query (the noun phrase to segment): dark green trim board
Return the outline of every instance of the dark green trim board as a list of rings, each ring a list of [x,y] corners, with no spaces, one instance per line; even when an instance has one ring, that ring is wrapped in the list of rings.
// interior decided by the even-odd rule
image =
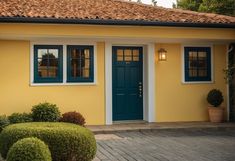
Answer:
[[[94,47],[92,46],[76,45],[68,45],[67,48],[67,82],[94,82]],[[72,69],[71,67],[72,63],[71,65],[72,55],[71,56],[73,48],[74,49],[83,50],[88,49],[89,51],[90,56],[89,61],[89,76],[88,78],[80,77],[72,77],[71,71]],[[85,62],[85,58],[79,58],[78,61],[84,59]],[[80,63],[82,63],[81,61]]]
[[[210,81],[212,80],[211,75],[211,48],[209,47],[184,47],[184,63],[185,69],[184,67],[185,78],[185,82],[196,82]],[[205,76],[198,76],[194,77],[190,76],[189,71],[190,73],[189,64],[189,53],[191,52],[206,52],[206,69],[207,75]],[[198,55],[197,56],[197,61],[196,59],[194,63],[196,63],[198,65],[200,62]],[[197,74],[199,73],[199,69],[197,67]]]
[[[208,28],[235,28],[235,23],[229,24],[209,23],[199,23],[179,22],[167,22],[155,21],[135,20],[114,20],[94,19],[71,19],[43,18],[39,18],[19,17],[0,17],[0,22],[3,23],[40,23],[59,24],[82,24],[101,25],[115,25],[144,26],[157,26],[176,27],[189,27]]]
[[[34,45],[34,83],[62,83],[63,81],[63,46],[61,45]],[[38,49],[58,49],[58,66],[57,77],[45,77],[43,78],[39,76],[38,67]]]
[[[113,50],[112,59],[112,95],[113,121],[128,120],[143,120],[143,47],[138,47],[116,46],[111,50]]]
[[[235,122],[235,84],[234,69],[232,69],[231,72],[231,76],[232,76],[231,80],[228,81],[229,85],[229,106],[228,104],[229,108],[229,119],[231,122]],[[233,43],[229,45],[228,60],[228,68],[230,69],[234,67],[235,65],[235,43]]]

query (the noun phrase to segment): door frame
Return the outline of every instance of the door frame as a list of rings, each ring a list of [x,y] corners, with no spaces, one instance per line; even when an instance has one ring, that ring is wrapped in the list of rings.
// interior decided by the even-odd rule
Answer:
[[[155,93],[155,43],[148,43],[144,44],[140,43],[129,43],[124,44],[120,42],[105,42],[105,125],[109,125],[113,124],[112,111],[112,58],[112,47],[115,46],[124,46],[143,47],[143,100],[143,117],[145,121],[150,122],[155,122],[155,98],[156,100]]]

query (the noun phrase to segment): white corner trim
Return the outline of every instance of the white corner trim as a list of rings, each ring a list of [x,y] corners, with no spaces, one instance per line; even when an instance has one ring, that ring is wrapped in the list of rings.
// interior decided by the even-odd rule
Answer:
[[[112,44],[108,42],[105,42],[105,121],[106,125],[111,125],[113,123],[112,112]]]
[[[196,43],[192,44],[182,44],[181,47],[181,70],[182,68],[181,73],[181,78],[182,84],[210,84],[214,83],[214,55],[213,44],[205,44],[199,43]],[[185,63],[184,65],[185,59],[184,54],[184,48],[186,47],[210,47],[211,49],[211,81],[203,81],[187,82],[185,80]]]
[[[38,41],[31,41],[30,44],[30,86],[71,86],[96,85],[98,84],[97,80],[97,46],[96,42],[92,42],[74,41],[53,41],[45,40],[42,40]],[[62,45],[63,47],[63,82],[61,83],[34,83],[34,45]],[[73,83],[67,82],[67,45],[90,45],[94,47],[94,81],[92,82],[77,82]]]

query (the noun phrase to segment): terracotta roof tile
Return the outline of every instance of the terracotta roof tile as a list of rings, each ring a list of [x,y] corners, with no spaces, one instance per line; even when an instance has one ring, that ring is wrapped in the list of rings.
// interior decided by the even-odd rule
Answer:
[[[206,13],[200,13],[196,12],[177,9],[168,9],[161,7],[156,7],[149,5],[142,4],[120,0],[0,0],[0,17],[16,17],[39,18],[45,18],[68,19],[87,19],[120,20],[128,20],[135,21],[142,20],[146,21],[167,22],[178,22],[201,23],[226,24],[235,24],[235,17],[226,16],[222,15]]]

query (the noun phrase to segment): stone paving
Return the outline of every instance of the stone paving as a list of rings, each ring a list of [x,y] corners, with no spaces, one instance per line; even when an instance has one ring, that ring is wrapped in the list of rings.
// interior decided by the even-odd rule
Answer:
[[[150,130],[150,131],[166,129],[199,129],[218,128],[216,129],[223,128],[221,129],[228,128],[235,128],[235,123],[220,123],[200,122],[176,122],[156,123],[138,122],[132,123],[128,123],[124,122],[126,123],[116,123],[112,125],[93,125],[87,126],[93,133],[98,134],[110,133],[117,132],[121,132],[126,131],[124,132],[137,131],[143,131]]]
[[[173,129],[148,131],[142,131],[120,132],[105,134],[97,134],[96,137],[98,149],[96,156],[95,161],[235,161],[235,128],[213,129],[204,129]]]

